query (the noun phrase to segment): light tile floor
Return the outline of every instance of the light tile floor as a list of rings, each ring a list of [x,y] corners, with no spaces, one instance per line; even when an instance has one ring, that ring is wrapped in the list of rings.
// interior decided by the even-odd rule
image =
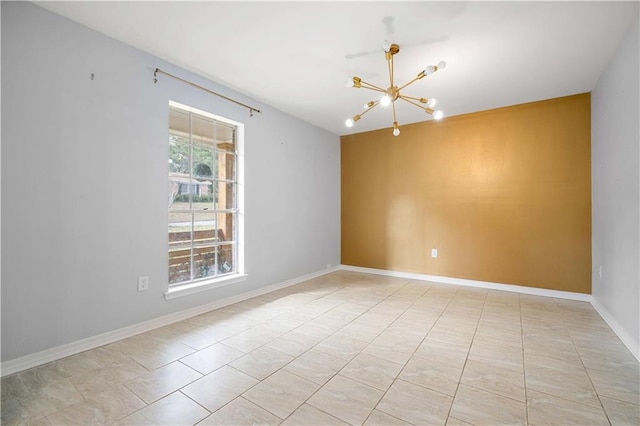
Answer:
[[[401,425],[589,424],[640,425],[639,364],[588,303],[340,271],[70,357],[2,379],[2,424],[64,425],[119,424],[166,424]]]

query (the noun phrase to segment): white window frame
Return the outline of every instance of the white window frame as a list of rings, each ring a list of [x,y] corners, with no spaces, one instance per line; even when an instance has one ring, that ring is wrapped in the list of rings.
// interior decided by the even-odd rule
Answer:
[[[164,294],[166,300],[168,300],[232,284],[246,280],[244,260],[244,143],[244,124],[195,108],[173,101],[169,101],[169,108],[173,107],[234,126],[236,130],[236,199],[237,217],[236,230],[237,234],[236,249],[236,273],[208,279],[202,279],[169,285],[167,278],[167,290]],[[168,215],[165,230],[168,230]]]

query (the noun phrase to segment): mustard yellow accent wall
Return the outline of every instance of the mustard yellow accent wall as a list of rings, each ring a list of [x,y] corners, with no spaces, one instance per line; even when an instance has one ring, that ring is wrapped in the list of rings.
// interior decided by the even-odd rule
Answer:
[[[571,96],[430,121],[401,126],[401,136],[394,137],[390,129],[355,134],[341,137],[342,264],[460,278],[591,294],[590,93]],[[431,248],[438,248],[438,258],[431,258]]]

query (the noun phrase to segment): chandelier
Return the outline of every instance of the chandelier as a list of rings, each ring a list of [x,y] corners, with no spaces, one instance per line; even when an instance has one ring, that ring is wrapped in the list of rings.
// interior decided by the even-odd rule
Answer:
[[[399,45],[384,41],[383,46],[388,67],[389,77],[389,87],[385,89],[366,82],[356,76],[349,79],[346,84],[347,87],[364,88],[383,94],[380,98],[369,102],[364,105],[364,110],[361,114],[357,114],[351,118],[347,119],[345,123],[347,127],[351,127],[365,114],[374,108],[379,104],[383,106],[387,106],[391,103],[393,115],[393,135],[397,137],[400,133],[396,115],[395,101],[400,99],[423,110],[428,114],[432,115],[434,119],[438,120],[443,117],[443,112],[439,110],[435,111],[433,109],[437,101],[432,98],[419,98],[401,94],[401,91],[416,81],[446,67],[446,63],[443,60],[436,65],[430,65],[420,72],[416,77],[405,84],[398,87],[394,82],[394,69],[393,56],[400,51]]]

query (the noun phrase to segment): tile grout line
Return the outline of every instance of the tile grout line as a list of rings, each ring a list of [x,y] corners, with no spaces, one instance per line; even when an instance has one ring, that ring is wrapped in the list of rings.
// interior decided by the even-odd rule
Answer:
[[[211,411],[204,407],[208,412],[212,415],[231,403],[233,401],[239,398],[245,399],[243,396],[244,394],[258,385],[289,364],[286,364],[263,379],[259,379],[252,376],[230,365],[230,363],[254,351],[263,347],[270,342],[278,338],[287,333],[303,326],[310,322],[319,316],[331,310],[330,308],[329,310],[309,319],[301,324],[287,331],[276,337],[270,341],[246,353],[240,350],[244,354],[220,366],[207,374],[204,374],[199,378],[195,380],[199,380],[213,373],[226,366],[233,369],[238,372],[249,376],[257,380],[257,383],[248,388],[240,394],[220,407],[214,411]],[[242,330],[232,335],[227,337],[201,349],[202,350],[209,348],[217,344],[224,344],[224,340],[231,338],[251,329],[256,328],[261,326],[263,324],[258,324]],[[340,288],[336,289],[335,290],[301,304],[299,307],[312,303],[336,292],[341,290],[345,286],[341,285]],[[200,406],[202,405],[198,403],[182,391],[183,388],[194,382],[192,382],[178,389],[177,391],[188,397],[191,400],[195,402]],[[285,312],[274,316],[266,320],[269,321],[277,318],[281,316],[289,314],[289,312]],[[279,418],[280,417],[263,407],[251,401],[247,400],[249,402],[263,409]],[[238,349],[228,345],[224,345],[237,350]],[[181,360],[183,357],[177,360],[177,361],[182,363]],[[295,356],[291,362],[296,359]]]
[[[459,388],[461,383],[462,377],[464,375],[464,371],[469,360],[469,356],[471,352],[471,347],[473,346],[473,342],[477,333],[478,326],[484,310],[489,292],[489,290],[486,290],[485,295],[483,302],[481,311],[476,324],[473,336],[471,340],[465,361],[457,383],[455,392],[450,405],[449,410],[447,414],[447,421],[450,416],[451,418],[451,413],[457,394]]]
[[[32,419],[27,419],[30,421],[36,421],[45,419],[67,409],[92,400],[91,398],[87,397],[79,390],[74,382],[70,380],[70,378],[84,373],[78,373],[78,374],[65,378],[73,387],[74,390],[83,398],[82,401],[63,407],[51,413]],[[126,381],[114,383],[108,385],[103,389],[97,393],[101,393],[107,391],[120,385],[122,385],[138,399],[146,405],[148,405],[142,398],[126,386]],[[24,383],[21,378],[20,375],[25,372],[42,368],[50,364],[55,365],[61,360],[56,360],[21,372],[15,373],[15,377],[22,383],[30,394],[32,393]],[[147,368],[143,366],[134,359],[128,355],[122,354],[124,356],[130,361],[136,364],[147,371],[145,372],[150,372]],[[119,362],[114,362],[96,368],[95,370],[107,367],[118,363]],[[103,345],[103,346],[89,350],[80,353],[88,352],[92,350],[98,349],[109,345]],[[76,356],[80,354],[75,354],[65,358]]]
[[[239,330],[231,336],[228,336],[211,344],[206,346],[201,349],[193,348],[195,352],[185,355],[177,359],[166,364],[165,365],[168,365],[174,362],[178,362],[186,367],[190,368],[200,374],[202,376],[168,394],[149,404],[148,404],[143,400],[141,399],[146,405],[122,418],[125,418],[135,413],[140,411],[149,406],[165,398],[170,395],[172,395],[177,392],[179,392],[190,400],[194,402],[199,406],[206,410],[210,415],[221,409],[233,401],[242,396],[242,393],[235,398],[225,404],[214,411],[211,411],[182,391],[185,387],[201,379],[225,366],[229,367],[246,375],[246,373],[236,369],[229,364],[239,358],[249,353],[254,352],[252,351],[243,354],[208,373],[204,374],[181,361],[188,356],[206,349],[218,344],[224,345],[224,340],[236,336],[254,328],[258,327],[262,324],[256,324],[258,325],[253,325],[243,329]],[[332,292],[330,292],[313,300],[314,301],[319,299],[329,294],[331,294],[340,290],[338,288]],[[277,314],[267,320],[272,320],[287,313],[283,313],[281,314]],[[255,379],[259,381],[254,385],[250,387],[247,391],[263,381],[257,378]],[[216,311],[215,309],[204,313],[200,315],[205,315],[210,312]],[[140,398],[136,393],[132,391],[127,387],[130,391],[134,393],[139,400]],[[315,318],[310,318],[309,320],[302,324],[300,326],[314,319]],[[163,367],[164,365],[150,371],[149,372],[156,370]],[[308,303],[311,303],[312,301],[308,301],[310,302],[304,303],[300,306],[302,306]],[[265,345],[262,345],[255,349],[257,349]],[[190,347],[191,346],[185,343],[184,344]],[[178,338],[174,340],[180,341]],[[225,345],[231,348],[231,346]],[[205,419],[202,419],[199,423]],[[239,352],[244,352],[243,350]],[[134,362],[136,361],[132,359]],[[126,386],[127,385],[123,383]]]
[[[584,363],[582,356],[576,345],[573,337],[569,331],[566,326],[565,319],[563,315],[561,315],[563,328],[568,336],[574,349],[578,355],[581,364],[584,369],[585,373],[594,392],[597,398],[603,413],[611,426],[612,423],[602,401],[598,392],[589,373],[589,371]],[[554,304],[558,310],[555,300]]]
[[[465,383],[464,385],[481,391],[485,393],[489,393],[498,397],[508,399],[515,402],[519,403],[523,403],[523,401],[501,394],[497,393],[493,391],[484,389],[474,385]],[[484,360],[481,361],[473,360],[476,363],[484,364],[490,367],[506,370],[510,372],[516,372],[515,370],[508,367],[496,366]],[[526,404],[526,391],[525,394],[525,399],[524,403]],[[522,337],[520,346],[522,350],[522,348]],[[524,360],[523,362],[523,375],[524,373]],[[482,319],[481,317],[478,322],[478,325]],[[489,293],[493,290],[489,289]],[[522,326],[520,323],[520,329]],[[466,367],[466,361],[465,364]]]
[[[316,394],[328,383],[342,371],[342,369],[352,361],[357,355],[352,356],[349,360],[348,359],[344,366],[335,373],[322,385],[320,385],[318,389],[314,392],[301,404],[296,408],[296,410],[301,406],[306,403]],[[391,295],[407,285],[412,281],[410,280],[409,280],[401,287],[387,295],[384,299],[380,300],[379,302],[372,306],[357,317],[347,323],[340,328],[343,328],[350,324],[360,317],[388,299]],[[320,343],[325,340],[332,336],[334,334],[338,332],[338,330],[335,331],[335,332],[328,336],[324,339],[317,343],[313,346],[308,349],[300,355],[298,356],[301,356],[313,349]],[[378,337],[394,322],[395,322],[400,315],[399,315],[395,320],[381,331],[376,336],[372,341],[374,340]],[[325,411],[318,408],[313,405],[309,404],[312,407],[332,416],[332,417],[336,417],[328,413],[325,412]],[[297,376],[298,377],[303,378],[293,372],[290,373],[293,374]],[[370,415],[373,410],[373,408],[369,414]],[[384,280],[377,280],[380,281],[384,282]],[[295,361],[296,357],[291,362]],[[282,368],[286,367],[286,365],[282,367]],[[326,355],[330,355],[332,354],[328,354]],[[308,379],[302,378],[306,380]],[[362,351],[361,349],[360,354]]]
[[[365,421],[369,418],[372,412],[377,409],[380,402],[384,399],[388,392],[393,386],[399,378],[409,361],[415,354],[420,346],[424,343],[424,341],[427,337],[433,328],[442,317],[442,316],[451,303],[458,291],[458,288],[456,290],[448,301],[446,305],[442,310],[439,315],[437,320],[433,323],[429,330],[425,335],[412,353],[408,360],[404,363],[403,367],[393,380],[391,384],[383,394],[374,407]],[[423,296],[433,289],[437,284],[432,283],[430,287],[420,296]],[[394,416],[388,413],[383,410],[378,410],[388,415]],[[428,388],[424,388],[436,392],[436,391]],[[415,305],[414,301],[411,306]],[[452,405],[453,403],[453,396],[452,398]],[[452,409],[450,405],[449,410]],[[448,419],[448,413],[447,416]]]
[[[388,294],[384,299],[372,306],[362,313],[348,322],[343,325],[339,328],[317,343],[306,350],[296,357],[295,357],[289,362],[278,369],[263,379],[262,380],[256,379],[260,381],[252,386],[239,395],[240,396],[257,386],[265,380],[282,370],[288,365],[295,360],[306,353],[313,349],[318,344],[332,336],[338,332],[342,328],[351,323],[361,316],[368,312],[376,306],[381,303],[389,297]],[[315,317],[311,318],[307,321],[294,328],[289,331],[292,331],[305,325],[311,321],[316,319],[320,316],[329,312],[348,302],[343,302],[334,307],[327,310],[320,314]],[[347,287],[342,284],[340,288],[333,291],[302,305],[308,304],[321,299],[339,291]],[[304,404],[325,385],[320,385],[318,389],[314,392],[306,399],[299,405],[294,410],[290,415],[294,412]],[[292,374],[306,381],[316,384],[315,382],[312,382],[305,378],[298,375],[293,372],[286,371],[290,374]],[[336,372],[325,384],[329,382],[333,378],[340,372]],[[224,364],[230,367],[245,374],[247,374],[241,371],[236,369],[232,366],[228,364]],[[264,346],[270,342],[268,342],[253,350],[256,350]],[[272,412],[261,406],[256,404],[267,411]],[[280,336],[276,337],[276,339],[279,337],[287,333],[284,333]],[[318,408],[312,405],[313,408]],[[291,356],[290,354],[284,354]],[[217,411],[223,407],[220,407]],[[333,414],[332,417],[336,417]],[[395,291],[391,293],[392,295]],[[382,333],[381,331],[378,335]],[[275,415],[278,417],[280,416]],[[273,349],[276,350],[278,349]],[[218,367],[221,368],[223,367]],[[276,413],[271,413],[274,414]]]
[[[526,376],[526,365],[525,348],[524,350],[525,342],[525,336],[523,323],[522,310],[522,302],[521,295],[517,293],[518,300],[519,314],[520,320],[521,342],[521,346],[523,365],[523,379],[525,398],[525,405],[526,411],[525,411],[527,426],[529,423],[529,407],[528,390]]]

